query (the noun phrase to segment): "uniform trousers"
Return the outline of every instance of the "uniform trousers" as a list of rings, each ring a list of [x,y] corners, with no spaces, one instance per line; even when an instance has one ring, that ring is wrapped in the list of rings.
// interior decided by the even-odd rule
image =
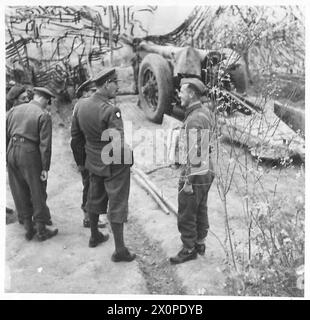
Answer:
[[[85,169],[81,171],[82,182],[83,186],[82,203],[81,207],[83,211],[83,212],[87,214],[86,207],[87,200],[90,183],[90,174],[88,170],[86,169]],[[108,213],[107,212],[108,201],[108,197],[106,191],[103,192],[105,198],[102,202],[102,209],[101,213],[104,214]]]
[[[130,187],[130,166],[122,165],[111,165],[111,176],[109,177],[99,176],[93,173],[90,173],[90,182],[86,207],[87,212],[97,214],[102,213],[106,205],[106,197],[108,197],[109,204],[108,209],[108,218],[111,223],[122,223],[127,222],[128,210],[128,202]]]
[[[33,217],[34,222],[46,223],[46,221],[50,219],[50,212],[46,202],[47,198],[46,187],[46,182],[41,181],[40,177],[42,169],[41,158],[38,146],[31,142],[22,139],[14,141],[12,137],[7,154],[7,163],[9,183],[17,212],[25,219],[30,219]]]
[[[205,175],[197,175],[192,177],[192,183],[193,193],[191,194],[186,193],[182,190],[185,182],[184,175],[181,175],[179,182],[178,193],[178,212],[177,221],[178,229],[181,235],[181,240],[185,248],[190,249],[194,248],[196,242],[204,239],[207,235],[209,227],[208,212],[207,202],[208,198],[208,193],[214,178],[214,173],[210,171]]]

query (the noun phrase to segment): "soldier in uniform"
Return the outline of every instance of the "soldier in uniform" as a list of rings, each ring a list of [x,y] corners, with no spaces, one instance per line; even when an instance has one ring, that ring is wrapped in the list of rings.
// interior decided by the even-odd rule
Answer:
[[[76,91],[76,95],[77,99],[84,98],[86,98],[90,96],[95,90],[93,83],[91,80],[92,79],[88,79],[79,86]]]
[[[213,165],[210,159],[207,159],[207,169],[202,171],[202,157],[200,162],[195,165],[191,163],[191,159],[187,155],[187,161],[183,166],[179,182],[178,195],[178,217],[177,222],[183,247],[179,253],[175,256],[170,258],[170,263],[175,264],[182,263],[197,258],[197,253],[203,255],[205,252],[205,239],[207,235],[209,227],[207,207],[207,203],[208,193],[214,178]],[[197,78],[183,78],[181,81],[181,88],[179,96],[181,100],[181,105],[185,110],[185,117],[182,129],[183,129],[188,139],[189,130],[193,129],[197,130],[197,137],[195,145],[188,145],[188,150],[195,148],[198,150],[197,155],[200,156],[202,151],[202,145],[201,134],[204,128],[211,133],[214,126],[214,120],[213,116],[208,108],[202,106],[201,101],[201,96],[205,93],[206,89],[205,85]],[[209,152],[206,156],[209,158]]]
[[[17,211],[23,216],[26,232],[25,236],[27,240],[31,240],[35,234],[38,241],[43,241],[56,235],[59,230],[50,230],[46,228],[46,224],[50,215],[49,209],[46,203],[47,196],[46,191],[46,186],[51,157],[52,123],[50,114],[46,111],[46,107],[51,103],[51,98],[55,96],[51,91],[43,87],[35,87],[33,100],[28,103],[14,107],[8,111],[6,119],[7,164],[8,171],[9,183]],[[33,225],[33,220],[36,226],[36,230]]]
[[[133,261],[137,255],[130,253],[124,242],[123,231],[124,223],[127,222],[128,208],[128,201],[130,185],[130,167],[132,163],[126,164],[124,160],[119,163],[108,163],[102,155],[105,148],[110,142],[102,138],[104,132],[115,130],[120,133],[121,141],[113,141],[117,145],[121,146],[123,156],[126,150],[124,140],[123,123],[120,109],[113,105],[109,100],[115,98],[118,89],[117,78],[115,69],[109,69],[98,74],[93,79],[97,89],[95,93],[89,98],[80,99],[77,105],[77,112],[74,112],[71,132],[73,140],[79,140],[82,135],[85,137],[85,146],[86,156],[85,167],[90,171],[90,183],[86,207],[90,219],[91,235],[89,242],[89,247],[95,247],[99,244],[108,240],[108,236],[101,233],[98,229],[98,223],[99,215],[102,211],[105,205],[106,194],[108,197],[109,204],[108,213],[108,218],[110,222],[115,244],[115,251],[112,256],[112,261],[116,262],[123,261]],[[115,153],[112,147],[111,154]]]
[[[6,99],[6,111],[8,111],[14,106],[29,102],[29,100],[27,90],[25,86],[21,85],[13,85],[15,86],[11,87],[7,94]]]
[[[86,157],[85,148],[85,137],[81,133],[81,135],[72,139],[70,144],[76,164],[77,164],[79,172],[81,173],[83,187],[82,198],[82,203],[81,208],[84,214],[83,225],[86,228],[90,228],[90,222],[88,213],[86,210],[86,206],[87,198],[89,187],[89,171],[85,167],[85,161]],[[93,87],[93,82],[89,79],[81,84],[76,91],[76,98],[80,99],[89,97],[92,93]],[[106,195],[106,199],[102,214],[106,214],[107,210],[108,199]],[[105,227],[107,223],[104,223],[99,220],[98,223],[98,227],[101,228]],[[74,133],[75,127],[73,126],[77,123],[74,120],[74,114],[71,128]],[[76,104],[73,110],[73,114],[79,112],[78,111],[78,104]]]
[[[26,89],[26,87],[21,85],[13,85],[8,91],[6,97],[6,111],[8,111],[14,106],[24,103],[29,102],[28,95]],[[6,213],[8,214],[12,214],[14,213],[13,209],[6,207]],[[18,219],[21,225],[22,223],[23,225],[23,220],[22,216],[18,213]]]
[[[11,109],[13,107],[29,102],[29,98],[27,90],[28,89],[24,86],[19,84],[15,84],[8,92],[6,99],[6,103],[7,111]],[[18,220],[20,224],[24,224],[23,217],[19,212],[17,212],[18,218]],[[52,222],[51,217],[49,211],[46,224],[48,225],[52,225]]]
[[[29,102],[29,96],[27,90],[27,89],[24,85],[18,84],[16,84],[12,87],[11,87],[7,94],[6,99],[6,105],[7,111],[9,110],[13,107]],[[18,220],[20,224],[24,224],[23,217],[19,212],[17,212]],[[48,213],[46,225],[52,225],[52,222],[51,217],[49,211]],[[7,208],[7,213],[9,211],[8,210],[12,210],[12,214],[13,213],[12,209]]]

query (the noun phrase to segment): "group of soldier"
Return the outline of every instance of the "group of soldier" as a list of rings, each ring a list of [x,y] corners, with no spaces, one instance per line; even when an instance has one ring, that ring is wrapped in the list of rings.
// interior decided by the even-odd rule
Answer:
[[[106,214],[113,234],[115,250],[111,258],[113,262],[132,261],[137,257],[126,247],[124,239],[124,225],[128,218],[128,201],[130,189],[130,168],[133,164],[133,153],[125,141],[121,110],[112,101],[116,96],[119,88],[116,69],[109,69],[101,72],[80,86],[77,91],[78,101],[73,109],[71,129],[71,147],[75,161],[82,176],[83,188],[82,208],[84,212],[83,226],[90,228],[89,248],[93,248],[109,239],[109,234],[101,232],[97,229],[103,226],[99,219],[100,214]],[[6,118],[7,162],[7,167],[10,187],[20,222],[24,225],[27,240],[35,239],[42,241],[53,237],[58,233],[58,229],[50,229],[46,226],[52,225],[50,212],[46,202],[47,198],[46,188],[51,159],[52,133],[52,120],[47,108],[55,97],[54,93],[47,87],[35,87],[32,101],[27,101],[24,88],[14,89],[16,94],[8,93],[10,103]],[[210,159],[208,171],[202,174],[195,174],[190,162],[183,163],[178,188],[178,215],[177,224],[183,246],[177,254],[169,259],[173,265],[197,258],[197,254],[205,254],[205,241],[209,227],[207,207],[208,193],[214,178],[213,167]],[[185,110],[183,129],[187,132],[192,129],[201,130],[212,130],[214,123],[212,112],[201,103],[201,97],[206,93],[206,86],[197,78],[183,78],[180,84],[181,88],[179,94],[182,106]],[[102,139],[102,133],[107,130],[115,130],[120,134],[113,137],[113,145],[121,146],[121,163],[106,163],[102,156],[102,150],[112,141]],[[125,161],[125,154],[130,154],[130,161]],[[200,141],[197,141],[198,150]]]

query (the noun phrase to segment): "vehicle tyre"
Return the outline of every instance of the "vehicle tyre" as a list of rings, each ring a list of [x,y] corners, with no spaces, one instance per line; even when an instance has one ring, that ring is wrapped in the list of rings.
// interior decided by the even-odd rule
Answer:
[[[167,61],[161,56],[157,54],[148,54],[142,61],[140,66],[138,80],[138,84],[140,104],[147,118],[152,121],[161,124],[164,113],[170,114],[172,108],[171,104],[174,92],[173,87],[173,79],[172,72]]]

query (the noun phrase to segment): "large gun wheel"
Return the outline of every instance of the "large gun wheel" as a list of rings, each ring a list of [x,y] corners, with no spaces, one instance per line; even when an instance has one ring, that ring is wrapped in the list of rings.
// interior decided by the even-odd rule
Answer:
[[[171,113],[171,102],[174,94],[172,72],[167,61],[161,56],[157,54],[148,54],[143,60],[140,66],[138,82],[139,95],[140,99],[140,104],[147,118],[154,122],[161,123],[164,113]]]

